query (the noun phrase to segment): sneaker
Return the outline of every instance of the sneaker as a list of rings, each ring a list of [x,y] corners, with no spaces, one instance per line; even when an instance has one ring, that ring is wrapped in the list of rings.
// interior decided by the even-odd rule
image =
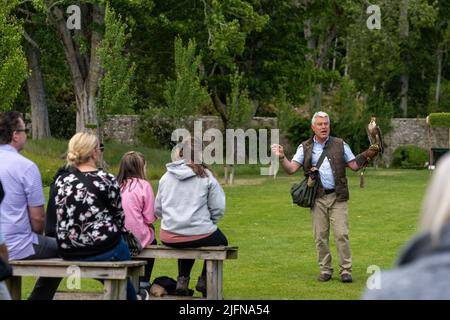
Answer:
[[[322,282],[326,282],[330,280],[331,280],[332,276],[333,275],[326,273],[322,273],[324,274],[320,274],[319,278],[318,276],[318,281]]]
[[[180,276],[177,279],[177,283],[175,291],[176,295],[183,296],[189,296],[190,294],[189,287],[189,283],[190,277]]]
[[[206,297],[207,295],[206,280],[206,276],[200,276],[198,279],[198,281],[195,288],[196,288],[197,291],[201,292],[203,297]]]
[[[350,283],[354,280],[352,280],[352,276],[349,274],[342,274],[341,277],[341,282],[346,283]]]
[[[143,289],[140,289],[138,293],[137,294],[137,299],[140,300],[150,300],[150,295],[147,290]]]

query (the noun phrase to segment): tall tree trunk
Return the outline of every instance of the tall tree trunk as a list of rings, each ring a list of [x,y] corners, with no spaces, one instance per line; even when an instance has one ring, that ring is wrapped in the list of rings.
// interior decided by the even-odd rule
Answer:
[[[336,70],[336,56],[338,40],[338,37],[336,37],[333,52],[333,56],[331,70],[334,71]],[[331,91],[333,89],[334,85],[334,81],[332,79],[330,85],[329,90]]]
[[[317,44],[316,43],[316,38],[312,34],[312,20],[313,19],[309,18],[304,21],[304,36],[307,43],[307,52],[305,55],[305,59],[313,65],[315,65],[316,48]],[[319,88],[317,84],[309,84],[315,86],[310,88],[309,100],[309,104],[310,112],[314,110],[318,102],[317,99]]]
[[[402,115],[405,119],[407,117],[408,101],[409,80],[409,76],[406,71],[400,76],[401,89],[400,94],[400,109],[402,113]]]
[[[435,105],[436,111],[439,110],[440,97],[441,85],[442,66],[443,56],[444,50],[443,50],[440,48],[438,48],[437,53],[437,67],[438,65],[437,74],[436,86],[435,99]]]
[[[305,55],[305,59],[310,62],[314,63],[314,58],[316,46],[316,40],[312,35],[312,20],[313,19],[309,18],[304,21],[304,36],[307,41],[307,45],[308,51]]]
[[[100,26],[104,25],[105,8],[101,5],[97,4],[82,4],[82,30],[75,30],[76,34],[88,39],[90,52],[88,53],[82,52],[71,32],[67,27],[63,12],[61,8],[54,5],[52,14],[50,15],[62,41],[65,54],[70,70],[75,93],[77,109],[76,131],[82,131],[89,124],[99,128],[99,122],[96,105],[96,99],[99,91],[101,75],[101,69],[97,54],[97,50],[102,39],[102,35]],[[50,7],[54,1],[46,0],[47,6]]]
[[[26,43],[26,52],[28,64],[31,73],[27,80],[27,88],[30,100],[31,107],[32,127],[32,139],[40,139],[49,137],[51,136],[48,115],[48,110],[46,100],[45,89],[40,64],[40,57],[38,48],[29,43]]]
[[[400,76],[401,89],[400,94],[400,108],[403,117],[407,117],[408,103],[409,77],[407,66],[407,60],[408,62],[407,54],[407,50],[403,49],[401,54],[402,60],[406,62],[403,66],[403,70]],[[409,0],[401,0],[400,9],[400,13],[399,26],[400,36],[403,44],[403,48],[407,46],[407,39],[409,34],[408,10]]]
[[[344,72],[344,76],[348,76],[349,74],[350,56],[350,47],[349,43],[350,41],[347,37],[346,39],[346,50],[345,63]]]

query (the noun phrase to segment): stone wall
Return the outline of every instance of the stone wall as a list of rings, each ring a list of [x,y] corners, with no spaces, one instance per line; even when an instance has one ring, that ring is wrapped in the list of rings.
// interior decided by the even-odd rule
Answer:
[[[391,120],[392,129],[389,133],[384,135],[385,151],[383,155],[383,162],[388,165],[392,163],[393,157],[393,153],[398,146],[411,144],[427,149],[429,148],[428,130],[426,124],[425,119],[395,118]],[[431,128],[431,148],[449,148],[449,128]]]
[[[104,125],[103,135],[106,140],[114,140],[123,143],[134,145],[138,144],[139,142],[136,136],[139,120],[139,115],[115,115],[113,116],[109,116],[107,120]]]
[[[384,135],[385,149],[383,156],[383,162],[388,165],[392,164],[394,150],[399,146],[404,145],[411,144],[428,149],[428,134],[425,122],[425,119],[396,118],[392,120],[392,131]],[[105,125],[104,135],[106,139],[111,139],[130,144],[135,144],[139,143],[136,137],[136,131],[140,117],[136,115],[119,116],[111,116]],[[448,148],[449,144],[449,133],[448,128],[432,128],[431,143],[433,148]],[[203,132],[210,128],[223,129],[223,124],[219,116],[204,116],[198,119],[203,121]],[[277,118],[261,117],[255,117],[252,122],[252,126],[271,128],[276,128]],[[282,145],[287,145],[287,141],[280,136]]]
[[[128,144],[138,144],[139,142],[136,136],[139,122],[139,115],[116,115],[109,117],[105,124],[103,133],[105,139],[109,139]],[[211,128],[215,128],[221,130],[223,129],[223,123],[219,116],[204,116],[196,120],[202,120],[203,132]],[[252,121],[252,126],[272,128],[276,128],[276,118],[254,117]]]

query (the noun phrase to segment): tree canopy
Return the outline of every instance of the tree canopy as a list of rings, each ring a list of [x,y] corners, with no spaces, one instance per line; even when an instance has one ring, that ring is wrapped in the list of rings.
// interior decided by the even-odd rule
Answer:
[[[69,1],[35,0],[31,3],[10,1],[0,9],[0,74],[1,108],[15,107],[29,112],[28,96],[22,93],[23,83],[30,68],[24,58],[24,47],[31,38],[40,48],[40,61],[49,108],[78,118],[77,128],[81,128],[83,123],[96,121],[100,112],[143,114],[156,110],[181,109],[220,116],[227,127],[244,124],[248,112],[262,116],[276,116],[282,108],[288,118],[301,119],[320,109],[333,115],[333,128],[358,150],[364,139],[362,125],[375,113],[384,127],[391,117],[423,117],[430,113],[450,110],[450,63],[449,56],[450,30],[450,0],[381,0],[376,3],[380,13],[368,13],[369,2],[360,0],[227,0],[105,1],[101,0]],[[72,15],[65,10],[72,4],[79,5],[81,30],[67,30],[67,21]],[[190,68],[182,76],[179,59],[191,60]],[[243,119],[238,121],[233,110],[244,105]],[[49,112],[50,126],[58,122],[58,112]],[[379,19],[379,28],[369,28],[370,19]],[[52,129],[53,135],[68,135],[59,129]],[[186,45],[185,57],[180,53],[182,43]],[[113,13],[104,15],[107,5]],[[183,100],[195,105],[183,107]]]

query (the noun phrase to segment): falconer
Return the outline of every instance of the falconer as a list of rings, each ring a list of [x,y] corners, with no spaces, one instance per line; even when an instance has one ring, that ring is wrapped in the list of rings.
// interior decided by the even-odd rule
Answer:
[[[311,120],[314,136],[299,145],[295,154],[291,161],[286,158],[283,146],[276,144],[272,145],[272,152],[279,157],[281,165],[288,174],[293,174],[302,166],[306,175],[317,163],[323,151],[327,153],[319,170],[320,182],[315,202],[311,210],[313,226],[313,234],[316,246],[320,271],[318,280],[322,282],[330,281],[333,272],[332,263],[332,258],[329,247],[329,232],[331,223],[339,257],[340,278],[342,282],[347,283],[352,282],[352,259],[349,241],[348,214],[348,204],[349,194],[346,173],[346,166],[356,171],[361,168],[377,155],[380,149],[378,144],[371,145],[370,148],[355,157],[348,144],[339,138],[330,136],[330,120],[327,113],[321,111],[315,113]]]

